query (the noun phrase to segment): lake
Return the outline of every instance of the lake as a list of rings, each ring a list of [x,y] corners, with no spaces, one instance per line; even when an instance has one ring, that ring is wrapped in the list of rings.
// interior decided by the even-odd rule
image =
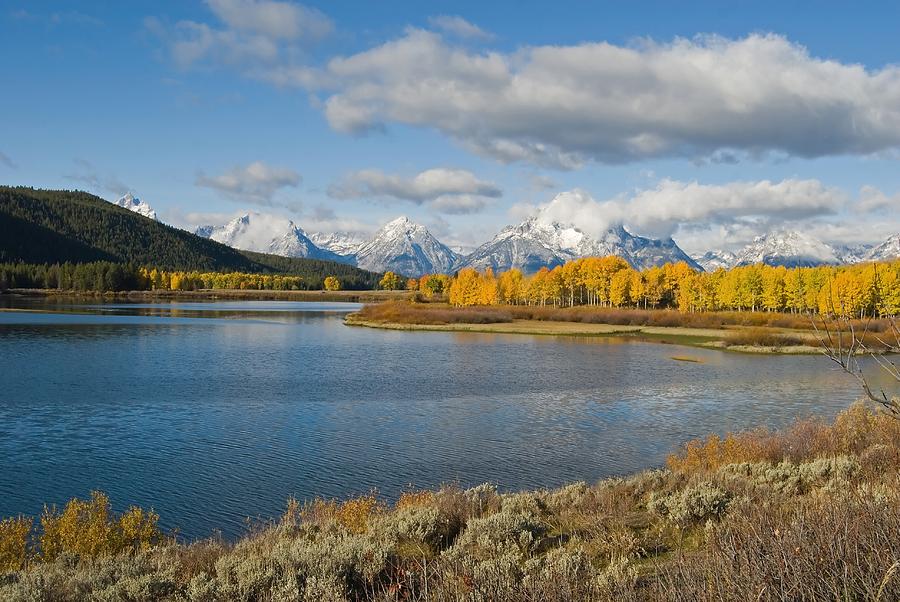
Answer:
[[[663,464],[667,454],[692,437],[761,425],[780,427],[795,417],[814,414],[829,417],[861,396],[856,382],[819,356],[757,356],[614,339],[434,332],[398,332],[344,326],[342,318],[357,305],[282,302],[94,303],[3,298],[0,303],[26,311],[0,312],[0,516],[40,513],[43,503],[61,503],[99,488],[110,495],[117,510],[135,504],[156,509],[165,528],[176,528],[189,539],[220,531],[230,538],[243,532],[246,517],[278,517],[288,497],[343,497],[376,489],[389,500],[409,486],[435,487],[448,481],[470,486],[489,481],[504,489],[550,487],[577,480],[592,481]],[[688,356],[700,362],[674,361],[671,356]]]

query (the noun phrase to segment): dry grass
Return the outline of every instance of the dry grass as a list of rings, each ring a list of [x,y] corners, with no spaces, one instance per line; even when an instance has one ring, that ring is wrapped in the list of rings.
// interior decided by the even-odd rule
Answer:
[[[361,320],[384,323],[405,324],[441,325],[452,324],[483,324],[512,322],[514,318],[512,313],[504,308],[455,308],[447,305],[433,304],[425,304],[390,301],[382,303],[365,305],[357,315]]]
[[[388,301],[383,303],[365,306],[359,313],[360,318],[369,321],[403,324],[480,324],[509,322],[516,320],[554,321],[593,324],[606,324],[626,326],[679,327],[703,329],[721,329],[731,327],[813,330],[811,318],[807,315],[770,312],[720,312],[686,313],[668,309],[637,309],[582,306],[565,308],[528,306],[483,306],[459,308],[437,303],[414,303],[399,301]],[[888,333],[890,327],[888,319],[866,321],[853,320],[854,327],[861,332],[867,328],[870,333]]]
[[[781,333],[768,328],[758,327],[751,327],[729,332],[724,339],[725,345],[730,346],[771,347],[778,347],[816,345],[817,341],[813,338]]]
[[[503,494],[488,484],[465,490],[450,485],[435,491],[408,491],[392,507],[371,494],[345,501],[290,502],[282,520],[251,532],[232,545],[215,539],[180,545],[161,540],[95,555],[87,548],[67,551],[50,560],[37,548],[28,562],[0,566],[0,600],[370,600],[374,601],[539,600],[554,602],[581,600],[900,600],[900,422],[858,404],[839,415],[833,423],[805,419],[780,432],[757,430],[692,442],[670,458],[670,470],[648,471],[626,479],[609,479],[592,486],[579,482],[559,489]],[[23,519],[0,522],[0,559],[21,548]],[[104,514],[103,502],[85,502],[82,526],[121,524]]]

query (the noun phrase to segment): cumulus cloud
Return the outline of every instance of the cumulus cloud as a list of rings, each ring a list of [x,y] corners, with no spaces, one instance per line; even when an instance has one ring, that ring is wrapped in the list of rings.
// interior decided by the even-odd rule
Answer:
[[[362,132],[396,123],[436,129],[478,152],[506,162],[521,161],[560,168],[575,168],[587,161],[618,163],[657,157],[676,157],[724,163],[773,153],[804,157],[872,153],[900,147],[900,65],[876,69],[814,57],[803,47],[781,36],[754,34],[737,40],[707,35],[665,43],[647,41],[625,47],[599,41],[575,45],[526,47],[514,52],[476,51],[450,44],[440,33],[410,28],[402,37],[355,55],[332,59],[316,81],[325,86],[325,113],[332,127],[343,132]]]
[[[303,55],[303,49],[321,40],[333,31],[333,22],[317,9],[309,8],[297,3],[272,0],[206,0],[209,8],[221,23],[219,27],[187,19],[170,24],[155,17],[145,19],[145,28],[162,40],[175,64],[182,68],[188,68],[199,63],[223,64],[243,68],[248,75],[275,80],[274,73],[281,69],[289,69],[296,57]]]
[[[889,212],[895,215],[900,215],[900,193],[889,196],[880,190],[872,186],[862,186],[860,193],[860,198],[858,207],[860,211],[868,213],[875,212]]]
[[[408,201],[421,205],[428,203],[431,208],[444,213],[473,213],[483,209],[489,198],[496,198],[502,196],[502,190],[493,183],[479,179],[472,172],[460,169],[434,168],[423,171],[412,177],[388,174],[376,169],[362,170],[349,174],[328,188],[329,196],[340,199],[350,199],[370,197]]]
[[[260,161],[256,161],[245,166],[236,166],[219,175],[209,176],[201,172],[197,176],[195,183],[199,186],[205,187],[215,190],[233,201],[244,202],[267,206],[282,205],[295,209],[300,206],[274,202],[274,197],[279,190],[291,187],[297,187],[301,181],[301,176],[295,171],[288,168],[270,166]]]
[[[297,3],[268,0],[207,0],[207,4],[216,16],[232,29],[245,31],[264,36],[270,39],[284,39],[288,40],[307,39],[318,40],[331,33],[334,25],[329,18],[316,9],[306,7]]]
[[[439,15],[430,17],[428,21],[431,26],[452,35],[462,38],[489,40],[494,36],[459,16],[451,15]]]
[[[624,224],[644,234],[655,236],[670,236],[680,228],[692,224],[732,224],[749,221],[788,220],[835,214],[847,203],[848,197],[842,190],[827,187],[817,180],[798,180],[743,182],[733,182],[721,185],[711,185],[663,179],[653,188],[644,189],[611,200],[597,201],[583,189],[561,193],[539,209],[540,219],[576,224],[593,234],[600,234],[614,224]]]

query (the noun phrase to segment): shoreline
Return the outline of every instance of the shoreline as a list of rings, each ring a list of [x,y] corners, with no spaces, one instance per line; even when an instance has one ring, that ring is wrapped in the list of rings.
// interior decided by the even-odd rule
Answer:
[[[230,542],[217,535],[188,541],[160,528],[158,515],[134,505],[124,514],[113,512],[110,497],[99,491],[47,511],[38,521],[25,515],[4,520],[4,556],[0,557],[0,599],[70,599],[73,591],[91,599],[196,600],[252,599],[393,600],[618,600],[633,601],[758,599],[768,584],[790,582],[799,599],[831,599],[834,591],[856,600],[898,599],[900,500],[897,420],[860,402],[842,411],[833,421],[797,420],[782,430],[754,429],[689,441],[668,456],[665,468],[637,471],[593,482],[577,481],[555,487],[502,491],[489,481],[466,489],[451,483],[427,489],[410,488],[391,502],[374,492],[342,498],[287,499],[282,515],[247,523],[247,532]],[[384,592],[403,592],[406,596],[384,596]]]
[[[813,345],[793,345],[780,347],[768,346],[729,345],[722,335],[730,331],[721,329],[668,326],[639,326],[536,320],[513,320],[509,322],[502,322],[481,324],[467,323],[443,324],[414,324],[376,321],[361,319],[355,311],[345,317],[344,323],[349,326],[405,331],[460,332],[541,336],[602,337],[617,337],[652,343],[667,344],[737,353],[776,355],[817,355],[822,353],[821,347]]]
[[[219,289],[208,289],[193,291],[172,291],[168,290],[107,292],[73,291],[49,289],[11,289],[0,292],[0,298],[5,296],[14,297],[90,299],[129,300],[158,300],[162,301],[181,300],[237,300],[323,302],[378,303],[387,301],[408,299],[410,295],[408,291],[354,290],[335,291],[309,290],[301,291]]]

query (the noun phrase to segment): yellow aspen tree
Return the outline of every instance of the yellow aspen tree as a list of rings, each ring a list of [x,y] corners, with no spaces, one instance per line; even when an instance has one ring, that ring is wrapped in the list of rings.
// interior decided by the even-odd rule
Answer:
[[[480,278],[479,295],[478,303],[482,305],[496,305],[499,301],[499,291],[497,278],[495,276],[492,268],[488,267]]]
[[[460,270],[456,277],[452,282],[449,288],[448,297],[450,304],[459,307],[475,305],[478,303],[480,290],[480,277],[477,271],[472,268],[465,268]]]
[[[611,304],[616,307],[621,307],[629,304],[632,300],[630,292],[630,287],[633,277],[636,272],[630,268],[617,271],[612,277],[610,284],[610,291],[609,296]]]

